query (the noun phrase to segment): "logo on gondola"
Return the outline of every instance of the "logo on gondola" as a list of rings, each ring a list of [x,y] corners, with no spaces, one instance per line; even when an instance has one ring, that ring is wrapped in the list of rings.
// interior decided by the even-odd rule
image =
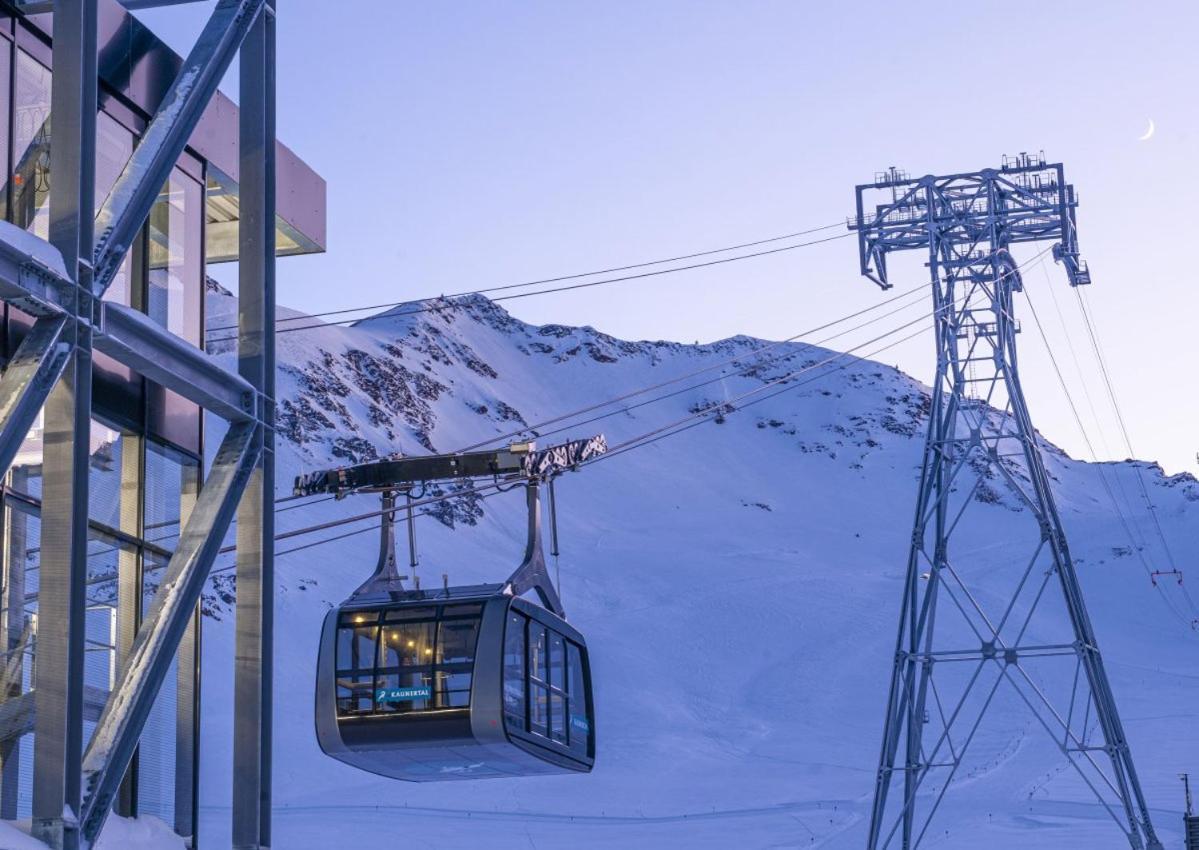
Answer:
[[[570,719],[572,728],[584,733],[590,733],[590,724],[586,718],[572,715]]]
[[[396,702],[427,699],[431,698],[431,688],[427,686],[421,687],[385,688],[376,689],[376,702]]]

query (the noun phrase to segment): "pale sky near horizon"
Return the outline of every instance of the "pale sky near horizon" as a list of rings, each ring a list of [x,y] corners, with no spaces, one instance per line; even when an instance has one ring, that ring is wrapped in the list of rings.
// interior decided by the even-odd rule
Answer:
[[[1199,26],[1196,3],[1030,2],[694,2],[396,2],[279,0],[279,136],[329,182],[329,252],[279,263],[279,303],[312,312],[553,277],[739,243],[836,222],[852,209],[854,186],[892,163],[916,174],[973,170],[998,164],[1003,153],[1043,149],[1051,161],[1061,160],[1080,195],[1079,240],[1095,280],[1087,295],[1137,456],[1161,461],[1168,472],[1197,471],[1199,403],[1191,375],[1199,355],[1194,319],[1199,299],[1189,277],[1195,237],[1186,237],[1199,132],[1194,96],[1199,66],[1191,51]],[[885,298],[858,273],[856,245],[845,240],[704,270],[506,302],[504,306],[525,321],[589,324],[620,337],[708,341],[740,333],[778,340]],[[1025,272],[1027,288],[1100,458],[1127,456],[1063,271],[1048,262]],[[1090,457],[1025,302],[1019,301],[1022,376],[1035,425],[1077,457]],[[138,14],[178,49],[185,51],[213,4],[208,2]],[[934,364],[931,334],[888,351],[879,357],[927,381]],[[893,274],[902,287],[925,279],[917,257]],[[844,348],[877,333],[881,325],[831,345]],[[1152,118],[1157,133],[1138,142]]]

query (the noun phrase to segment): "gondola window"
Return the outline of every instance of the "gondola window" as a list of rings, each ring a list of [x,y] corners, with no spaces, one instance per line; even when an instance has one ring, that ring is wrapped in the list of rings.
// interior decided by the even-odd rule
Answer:
[[[526,631],[527,617],[517,612],[513,611],[509,613],[506,629],[504,649],[503,693],[506,722],[510,729],[526,731],[526,682],[525,671],[526,649]]]
[[[351,612],[343,615],[339,628],[337,657],[338,711],[341,716],[369,714],[394,714],[452,708],[468,708],[481,607],[477,606],[447,606],[440,610],[433,607],[387,612],[382,626],[378,626],[379,614],[372,612]]]

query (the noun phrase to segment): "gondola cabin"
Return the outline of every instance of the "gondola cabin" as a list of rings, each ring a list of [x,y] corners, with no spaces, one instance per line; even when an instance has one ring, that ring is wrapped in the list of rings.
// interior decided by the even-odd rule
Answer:
[[[332,757],[377,774],[412,781],[433,781],[591,771],[595,759],[595,725],[587,647],[582,635],[562,619],[530,601],[504,593],[502,584],[431,593],[412,591],[381,604],[362,603],[333,610],[325,620],[318,666],[317,733],[321,749]]]
[[[317,664],[315,721],[318,744],[331,757],[376,774],[415,782],[589,772],[595,761],[595,717],[587,645],[581,633],[567,623],[558,594],[546,570],[541,542],[539,484],[547,480],[553,505],[552,477],[606,450],[602,436],[537,452],[532,444],[520,444],[505,450],[443,456],[391,459],[297,478],[296,494],[382,492],[380,554],[372,576],[324,620]],[[411,490],[413,482],[503,477],[526,492],[528,524],[524,559],[504,583],[421,590],[414,576],[410,590],[396,567],[394,533],[397,490],[408,500],[410,565],[415,567]],[[534,591],[540,604],[524,597]]]

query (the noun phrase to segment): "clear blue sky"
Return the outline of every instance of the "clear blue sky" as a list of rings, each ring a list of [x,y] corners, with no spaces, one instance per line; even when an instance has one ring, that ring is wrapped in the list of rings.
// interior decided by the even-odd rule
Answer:
[[[280,302],[311,311],[517,282],[732,244],[836,221],[851,209],[853,186],[892,163],[918,174],[995,166],[1003,153],[1042,149],[1063,162],[1080,193],[1080,243],[1096,280],[1089,295],[1137,454],[1160,460],[1170,472],[1196,468],[1199,410],[1193,372],[1199,353],[1195,286],[1190,281],[1195,236],[1187,237],[1199,134],[1195,97],[1199,68],[1193,53],[1199,15],[1193,2],[828,3],[677,0],[673,2],[395,2],[280,0],[279,133],[329,182],[329,253],[280,262]],[[780,339],[883,297],[858,274],[854,244],[844,241],[704,271],[511,302],[508,308],[525,321],[590,324],[621,337],[708,341],[737,333]],[[1068,377],[1078,385],[1066,338],[1073,340],[1106,435],[1106,453],[1080,388],[1076,399],[1102,455],[1125,456],[1060,267],[1029,273],[1029,286]],[[1024,381],[1037,426],[1075,455],[1088,455],[1022,302]],[[186,50],[211,2],[141,13],[168,41]],[[888,352],[884,358],[927,380],[933,363],[930,338]],[[917,282],[924,272],[915,260],[894,276]],[[1052,284],[1066,316],[1064,334],[1046,288]],[[1152,117],[1158,128],[1151,141],[1137,142]]]

